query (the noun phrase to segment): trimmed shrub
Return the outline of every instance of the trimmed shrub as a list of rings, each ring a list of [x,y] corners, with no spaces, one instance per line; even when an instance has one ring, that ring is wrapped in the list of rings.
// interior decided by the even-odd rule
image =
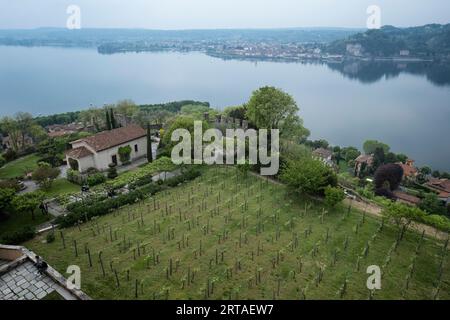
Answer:
[[[87,169],[86,172],[89,176],[90,175],[94,174],[99,173],[99,170],[97,168],[91,167]]]
[[[81,185],[85,184],[85,178],[77,171],[70,169],[68,169],[67,172],[67,180],[71,182],[76,184]]]
[[[103,173],[98,172],[98,173],[93,174],[89,175],[86,181],[89,186],[92,187],[100,184],[106,182],[107,179]]]
[[[144,176],[136,179],[136,180],[132,182],[127,186],[131,189],[135,189],[142,186],[153,183],[152,176],[153,175],[147,175],[149,176]]]
[[[17,245],[22,243],[33,238],[35,235],[35,230],[31,227],[28,226],[21,229],[17,231],[5,234],[2,238],[0,242],[7,245]]]
[[[116,167],[116,164],[112,163],[110,164],[109,165],[108,173],[107,175],[109,179],[113,179],[117,177],[118,175]]]
[[[143,199],[145,195],[139,191],[134,191],[127,194],[125,194],[112,198],[101,201],[97,201],[93,200],[88,202],[79,202],[71,204],[67,208],[71,213],[65,216],[60,216],[54,221],[63,228],[67,227],[72,226],[79,221],[85,222],[86,218],[91,219],[92,217],[105,215],[112,211],[128,204],[131,204]]]
[[[329,207],[333,208],[334,207],[345,199],[345,194],[343,189],[336,187],[331,187],[329,186],[325,188],[325,204]]]

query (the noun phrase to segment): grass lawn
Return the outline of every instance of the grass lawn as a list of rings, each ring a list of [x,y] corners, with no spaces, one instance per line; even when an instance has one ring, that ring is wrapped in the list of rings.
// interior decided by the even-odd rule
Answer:
[[[54,181],[50,189],[48,190],[42,190],[46,195],[46,196],[50,198],[69,193],[79,192],[81,187],[80,186],[73,183],[64,178],[60,179],[58,179]]]
[[[68,265],[77,265],[81,267],[82,289],[94,299],[218,299],[367,299],[370,293],[366,286],[368,266],[379,265],[382,271],[382,289],[375,292],[373,299],[450,299],[450,278],[448,254],[442,256],[443,244],[433,239],[424,238],[421,242],[420,235],[411,231],[396,245],[398,229],[373,217],[342,207],[326,212],[319,203],[288,194],[284,186],[268,183],[254,176],[246,178],[238,177],[234,168],[210,168],[198,179],[161,193],[140,203],[126,207],[77,227],[63,230],[64,242],[60,232],[56,232],[56,240],[50,244],[43,243],[44,234],[26,243],[27,247],[39,254],[64,275]],[[434,288],[440,282],[439,291]]]
[[[49,220],[50,220],[51,216],[47,215],[43,216],[38,208],[35,212],[35,220],[32,220],[31,215],[32,214],[12,213],[8,219],[4,221],[0,221],[0,238],[4,233],[8,233],[16,231],[21,229],[27,226],[33,227],[44,223]]]
[[[8,163],[0,169],[0,179],[9,179],[17,177],[21,177],[27,173],[33,171],[38,166],[37,162],[40,158],[36,154],[33,154],[20,158]]]
[[[65,300],[57,291],[53,291],[53,292],[49,294],[42,299],[40,300]]]

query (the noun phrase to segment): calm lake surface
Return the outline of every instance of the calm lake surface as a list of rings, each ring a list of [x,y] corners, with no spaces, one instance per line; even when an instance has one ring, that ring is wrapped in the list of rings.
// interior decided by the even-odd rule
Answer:
[[[271,85],[281,88],[294,96],[300,108],[300,115],[311,132],[313,139],[325,138],[333,144],[344,146],[351,145],[361,148],[365,139],[377,139],[389,144],[394,152],[407,154],[417,161],[418,165],[429,165],[438,170],[450,170],[450,84],[433,82],[413,65],[413,72],[406,72],[409,67],[403,63],[388,66],[387,71],[379,67],[361,68],[357,65],[339,66],[312,64],[226,60],[210,57],[201,53],[132,53],[109,55],[99,55],[95,49],[0,47],[0,116],[11,115],[18,111],[27,111],[34,115],[59,113],[87,108],[91,103],[98,106],[127,98],[139,103],[156,103],[187,99],[209,101],[213,107],[219,108],[240,104],[248,100],[252,91],[260,86]]]

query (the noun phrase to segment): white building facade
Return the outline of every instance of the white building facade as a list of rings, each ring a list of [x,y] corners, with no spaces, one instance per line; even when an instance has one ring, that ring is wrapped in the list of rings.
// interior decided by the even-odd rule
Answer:
[[[114,163],[119,166],[124,164],[121,160],[119,153],[119,148],[129,146],[131,150],[129,159],[124,163],[128,163],[147,156],[147,140],[146,131],[137,125],[131,125],[125,127],[99,133],[93,136],[71,142],[72,148],[66,154],[66,158],[68,167],[81,173],[86,172],[90,167],[102,171],[108,170],[110,164]]]

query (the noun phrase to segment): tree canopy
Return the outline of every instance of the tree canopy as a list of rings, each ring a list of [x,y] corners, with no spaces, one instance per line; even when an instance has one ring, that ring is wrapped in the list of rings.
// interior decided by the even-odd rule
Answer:
[[[251,123],[259,129],[280,129],[280,136],[282,137],[299,140],[305,140],[309,135],[309,131],[303,127],[303,121],[297,114],[299,109],[295,101],[292,96],[275,87],[265,86],[253,92],[253,93],[249,101],[246,105],[246,116]]]
[[[12,204],[18,212],[23,213],[27,213],[27,212],[31,213],[33,221],[34,219],[34,214],[35,210],[42,202],[45,197],[43,193],[38,191],[29,193],[25,194],[22,194],[17,196],[13,199]]]
[[[371,154],[375,153],[376,149],[379,148],[383,149],[384,153],[385,154],[389,153],[390,149],[390,147],[386,144],[383,143],[376,140],[368,140],[364,142],[363,149],[366,154]]]
[[[302,194],[319,195],[323,195],[326,187],[331,186],[333,187],[337,185],[337,178],[335,173],[328,167],[318,160],[313,159],[310,157],[302,157],[304,158],[293,160],[288,160],[286,165],[283,168],[280,177],[282,181],[295,191]]]
[[[335,207],[338,204],[342,202],[345,198],[345,194],[343,189],[336,187],[327,186],[324,193],[325,195],[325,205],[331,208]]]
[[[38,185],[42,187],[44,189],[49,189],[51,186],[54,180],[59,176],[60,172],[59,168],[52,168],[50,164],[44,162],[40,162],[38,168],[34,171],[32,175],[32,179],[36,181]]]

